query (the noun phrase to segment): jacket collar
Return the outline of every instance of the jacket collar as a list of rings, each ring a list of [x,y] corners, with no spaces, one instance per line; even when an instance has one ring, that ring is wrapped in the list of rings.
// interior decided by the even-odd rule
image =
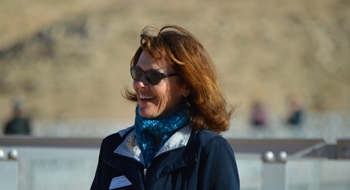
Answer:
[[[144,165],[145,165],[143,155],[139,144],[136,139],[136,133],[134,129],[134,127],[132,130],[125,139],[114,151],[114,153],[120,155],[134,159],[139,162],[140,162]],[[156,155],[155,157],[156,157],[166,152],[167,152],[186,146],[189,140],[191,135],[192,130],[188,125],[186,126],[175,133],[167,140]],[[122,131],[121,131],[120,135],[122,136],[126,133]]]

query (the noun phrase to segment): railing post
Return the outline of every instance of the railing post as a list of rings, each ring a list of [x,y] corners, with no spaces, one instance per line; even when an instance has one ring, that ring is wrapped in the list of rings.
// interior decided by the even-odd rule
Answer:
[[[262,158],[263,162],[262,173],[262,190],[286,190],[288,189],[287,182],[286,162],[287,158],[287,153],[283,151],[279,152],[276,158],[273,152],[269,151],[268,151],[263,154]]]
[[[18,190],[18,162],[16,161],[17,155],[17,151],[15,150],[11,150],[8,154],[8,160],[6,160],[4,151],[2,150],[0,150],[0,189],[13,190]]]

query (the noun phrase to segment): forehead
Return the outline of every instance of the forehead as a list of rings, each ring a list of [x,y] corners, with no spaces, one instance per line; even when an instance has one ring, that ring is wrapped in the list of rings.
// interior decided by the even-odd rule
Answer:
[[[153,58],[145,52],[143,51],[140,56],[136,65],[136,67],[140,67],[142,69],[146,71],[149,70],[169,71],[174,71],[173,66],[166,62],[164,58],[160,59],[155,59]]]

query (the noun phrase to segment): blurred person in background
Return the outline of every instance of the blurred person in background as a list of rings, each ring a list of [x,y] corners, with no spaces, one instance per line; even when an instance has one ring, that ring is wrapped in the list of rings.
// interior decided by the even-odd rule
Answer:
[[[303,109],[300,100],[296,98],[291,98],[290,103],[290,114],[287,120],[287,123],[290,125],[300,125],[302,123],[303,111]]]
[[[171,189],[175,190],[198,189],[223,189],[238,190],[240,186],[237,166],[234,154],[230,145],[219,133],[226,131],[229,127],[229,121],[233,110],[226,102],[219,85],[215,68],[209,56],[203,46],[194,36],[184,29],[178,26],[164,26],[154,35],[150,35],[154,28],[150,27],[144,28],[141,33],[141,44],[131,61],[130,71],[133,82],[134,93],[125,89],[125,98],[132,101],[137,102],[135,122],[133,126],[106,137],[102,142],[97,169],[91,188],[95,190],[104,189]]]
[[[251,114],[251,124],[254,126],[262,126],[262,127],[266,126],[267,121],[267,116],[266,111],[263,106],[261,102],[256,101],[253,105],[252,107]]]
[[[23,103],[21,100],[17,99],[14,102],[13,107],[13,111],[11,119],[5,124],[4,133],[6,135],[30,135],[31,129],[30,122],[29,118],[25,116],[23,109]]]

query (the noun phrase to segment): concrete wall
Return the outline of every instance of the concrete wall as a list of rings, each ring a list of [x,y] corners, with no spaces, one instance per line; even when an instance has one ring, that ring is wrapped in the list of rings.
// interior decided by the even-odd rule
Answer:
[[[98,148],[44,148],[16,147],[19,153],[17,161],[0,161],[0,182],[6,181],[10,184],[17,180],[18,190],[44,190],[48,189],[55,190],[69,189],[82,190],[89,189],[93,179],[97,163],[98,152]],[[350,160],[309,159],[303,159],[292,159],[287,161],[286,165],[286,180],[289,190],[346,190],[350,189]],[[261,159],[247,155],[236,153],[241,182],[241,190],[261,190],[263,181],[262,179],[264,164]],[[10,149],[10,147],[0,147],[7,153]],[[15,178],[11,177],[9,181],[3,176],[16,176]],[[19,170],[13,172],[17,165]]]

